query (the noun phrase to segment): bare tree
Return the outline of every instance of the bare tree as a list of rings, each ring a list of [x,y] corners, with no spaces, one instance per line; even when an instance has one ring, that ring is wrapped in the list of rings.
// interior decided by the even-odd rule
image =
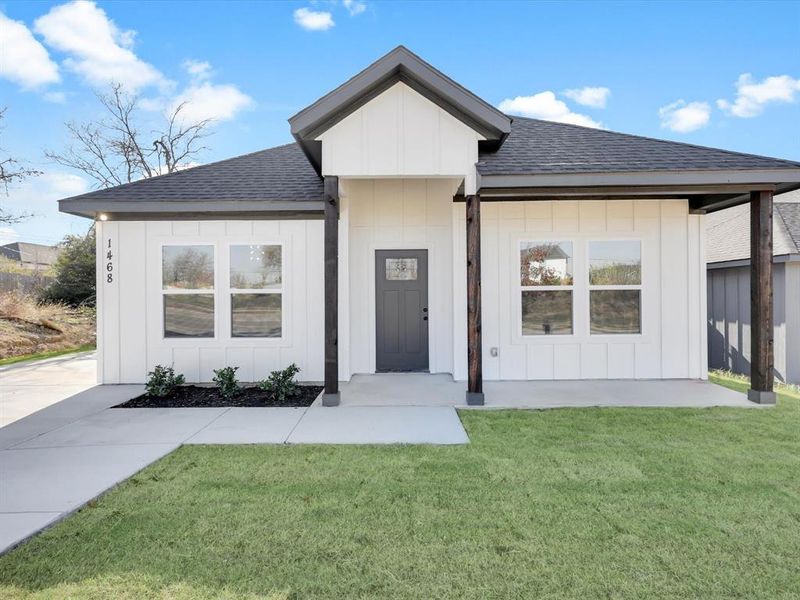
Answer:
[[[29,177],[40,175],[41,172],[27,167],[17,159],[6,155],[4,150],[0,147],[0,186],[2,186],[4,192],[8,195],[8,185],[16,182],[20,182]],[[12,213],[0,207],[0,223],[11,224],[23,221],[32,215],[28,213]],[[6,107],[0,108],[0,122],[5,117]],[[0,132],[2,131],[2,127],[0,127]]]
[[[126,93],[120,84],[112,84],[109,93],[96,93],[97,97],[106,111],[106,118],[84,123],[70,122],[66,124],[72,138],[72,144],[62,152],[45,151],[47,158],[63,166],[78,170],[93,179],[99,187],[106,188],[141,179],[174,172],[186,167],[202,151],[207,149],[201,141],[210,134],[211,118],[188,124],[181,116],[186,104],[182,102],[165,115],[165,122],[160,129],[140,132],[139,115],[141,107],[137,96]]]

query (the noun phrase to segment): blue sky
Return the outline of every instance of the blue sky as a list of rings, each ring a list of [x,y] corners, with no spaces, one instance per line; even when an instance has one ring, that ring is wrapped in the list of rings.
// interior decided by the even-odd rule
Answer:
[[[54,243],[66,233],[86,231],[89,221],[57,214],[55,199],[92,188],[88,180],[44,160],[43,149],[61,149],[69,142],[63,122],[96,118],[101,112],[91,92],[109,79],[124,82],[148,103],[143,119],[158,119],[160,109],[180,99],[189,100],[196,114],[218,118],[199,162],[209,162],[291,141],[287,118],[401,43],[492,104],[520,114],[602,127],[630,133],[800,160],[800,2],[507,3],[381,2],[351,0],[335,2],[203,2],[0,2],[0,106],[8,107],[0,147],[45,173],[0,198],[3,207],[32,210],[37,216],[11,228],[0,225],[0,238]]]

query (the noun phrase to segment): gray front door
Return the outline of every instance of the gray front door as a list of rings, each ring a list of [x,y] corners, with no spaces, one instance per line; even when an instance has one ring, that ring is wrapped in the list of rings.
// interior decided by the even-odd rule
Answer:
[[[376,371],[381,372],[392,372],[425,371],[429,370],[428,347],[428,281],[427,250],[376,250]]]

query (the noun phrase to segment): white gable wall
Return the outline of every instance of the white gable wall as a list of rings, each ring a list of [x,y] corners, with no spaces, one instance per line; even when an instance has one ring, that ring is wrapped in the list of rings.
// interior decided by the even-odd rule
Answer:
[[[397,83],[317,137],[322,143],[322,174],[344,177],[374,177],[378,178],[403,177],[453,177],[465,180],[466,193],[474,192],[476,184],[475,165],[478,159],[478,142],[482,136],[438,106],[404,84]]]

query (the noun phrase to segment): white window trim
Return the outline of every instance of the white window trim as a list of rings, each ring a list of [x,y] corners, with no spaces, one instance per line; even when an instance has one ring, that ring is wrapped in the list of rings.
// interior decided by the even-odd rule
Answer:
[[[157,284],[159,291],[158,315],[159,341],[165,347],[217,347],[221,341],[226,347],[245,348],[289,347],[291,336],[291,298],[292,282],[287,278],[292,273],[287,240],[272,238],[250,238],[236,239],[210,240],[204,237],[188,236],[184,239],[170,239],[158,241],[158,253]],[[230,245],[274,245],[281,246],[281,280],[281,337],[231,337],[231,293],[237,293],[237,288],[230,288]],[[202,290],[163,290],[163,248],[168,246],[212,246],[214,250],[214,289]],[[164,329],[164,303],[163,298],[166,293],[175,295],[205,293],[214,295],[214,337],[166,337]],[[261,290],[241,290],[245,292],[261,292]]]
[[[585,268],[582,273],[585,283],[586,297],[585,301],[586,307],[585,321],[586,333],[592,341],[611,341],[641,340],[645,335],[645,326],[646,320],[643,284],[645,279],[645,248],[646,244],[644,238],[637,236],[617,236],[589,237],[584,240],[584,256]],[[640,284],[636,285],[595,285],[590,283],[590,246],[592,242],[615,242],[618,241],[638,241],[640,253]],[[592,290],[639,290],[639,309],[640,331],[636,333],[622,333],[618,334],[606,333],[591,333],[591,294]]]
[[[158,278],[160,306],[159,314],[160,318],[160,338],[162,342],[173,343],[184,345],[189,344],[195,345],[198,343],[215,341],[220,339],[219,323],[220,319],[219,304],[217,294],[219,287],[219,267],[220,261],[217,243],[208,241],[171,241],[159,243],[159,261]],[[214,285],[213,289],[165,289],[163,285],[163,248],[174,246],[211,246],[213,250]],[[214,335],[210,337],[169,337],[165,335],[165,314],[164,297],[168,295],[203,295],[213,295],[214,301]]]
[[[516,294],[515,302],[516,310],[516,333],[523,340],[555,339],[572,340],[576,334],[576,288],[577,271],[576,256],[576,240],[569,236],[525,236],[517,239],[515,249],[515,260],[516,268],[514,273]],[[537,242],[569,242],[572,247],[572,273],[573,281],[571,285],[548,286],[525,286],[521,284],[521,244],[526,243],[535,243]],[[522,326],[522,293],[526,291],[570,291],[572,295],[571,310],[571,326],[572,332],[567,334],[524,334]]]
[[[226,248],[225,293],[226,291],[225,301],[227,313],[227,334],[226,339],[235,344],[242,342],[246,345],[251,345],[254,341],[260,346],[266,343],[272,342],[276,345],[281,345],[287,341],[287,312],[289,303],[285,301],[286,297],[287,282],[286,277],[288,271],[286,267],[287,259],[286,244],[282,241],[270,240],[272,241],[228,241]],[[230,251],[232,246],[279,246],[281,250],[281,281],[280,288],[230,288]],[[281,335],[277,337],[262,337],[250,336],[234,337],[232,333],[233,318],[232,309],[232,294],[277,294],[281,296]]]

